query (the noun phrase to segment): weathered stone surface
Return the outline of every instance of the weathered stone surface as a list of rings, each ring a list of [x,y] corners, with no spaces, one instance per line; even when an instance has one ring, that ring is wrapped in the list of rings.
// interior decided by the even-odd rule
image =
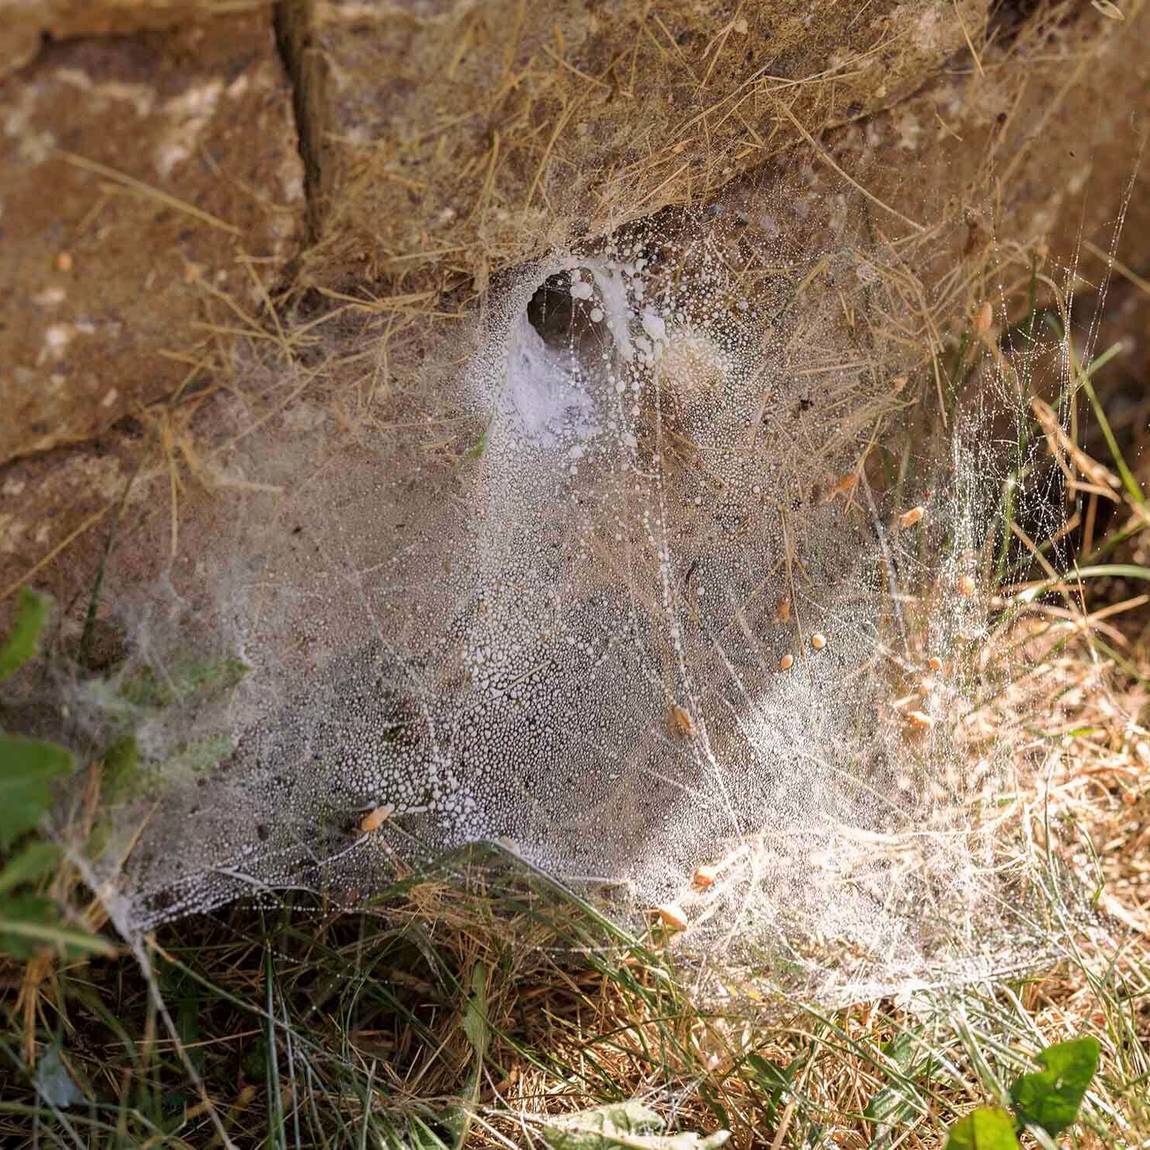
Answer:
[[[200,16],[210,15],[214,6],[211,0],[3,0],[3,20],[0,24],[0,79],[29,63],[37,54],[45,38],[58,40],[72,37],[102,35],[120,35],[164,29]],[[229,11],[257,10],[268,6],[268,0],[241,1],[228,6]]]
[[[0,623],[10,618],[14,586],[31,573],[29,583],[52,594],[64,612],[76,606],[78,596],[91,589],[118,506],[147,447],[140,437],[119,436],[113,444],[89,444],[10,462],[0,476]],[[65,553],[65,562],[45,565],[43,560],[57,553]]]
[[[321,243],[311,252],[307,271],[321,283],[388,275],[419,286],[470,279],[482,288],[491,273],[585,234],[595,234],[668,205],[704,201],[735,174],[761,164],[795,141],[889,105],[913,92],[953,53],[982,40],[987,5],[969,0],[879,0],[867,4],[767,2],[737,6],[718,0],[669,0],[656,6],[629,2],[413,0],[400,4],[351,0],[296,0],[286,22],[297,72],[303,84],[308,143],[315,167]]]
[[[848,120],[813,142],[802,140],[774,90],[750,92],[736,115],[717,89],[721,61],[701,85],[712,55],[696,44],[696,82],[656,91],[669,66],[660,56],[649,79],[616,89],[613,99],[632,111],[625,116],[591,80],[572,114],[541,119],[534,138],[544,147],[556,135],[545,165],[510,162],[503,131],[494,177],[475,180],[487,170],[461,161],[487,128],[511,122],[500,118],[522,95],[513,83],[498,107],[464,115],[449,76],[426,70],[434,42],[479,23],[456,47],[464,54],[455,72],[473,77],[461,90],[476,95],[476,77],[504,68],[525,43],[535,45],[514,72],[518,86],[540,84],[544,66],[574,75],[553,56],[582,71],[596,58],[587,38],[577,53],[570,35],[544,42],[535,29],[535,8],[524,7],[524,23],[489,27],[485,6],[477,16],[447,4],[414,6],[340,5],[325,5],[327,24],[312,25],[313,48],[297,47],[295,74],[308,86],[314,114],[316,90],[341,94],[325,114],[340,115],[340,135],[322,137],[323,239],[308,265],[312,276],[355,283],[367,273],[391,273],[371,288],[378,296],[414,294],[382,305],[399,311],[425,307],[420,291],[467,277],[479,281],[505,258],[532,253],[550,239],[565,244],[578,226],[593,232],[611,217],[604,206],[600,217],[580,206],[602,204],[611,192],[594,165],[615,163],[608,174],[629,191],[610,211],[645,215],[662,202],[712,202],[729,169],[749,168],[720,199],[756,218],[772,213],[783,237],[807,227],[829,252],[898,236],[902,266],[886,269],[902,294],[892,290],[886,333],[875,322],[875,367],[893,376],[920,369],[941,351],[945,322],[965,316],[1004,273],[1013,289],[1028,277],[1036,246],[1045,242],[1056,259],[1072,259],[1080,237],[1106,249],[1137,164],[1141,126],[1150,91],[1150,58],[1144,51],[1150,17],[1145,4],[1123,4],[1126,20],[1119,24],[1085,4],[1010,5],[1018,19],[966,26],[979,59],[976,64],[961,28],[951,27],[944,44],[956,48],[943,68],[921,64],[926,82],[887,88],[881,112],[856,119],[840,101],[838,85],[783,88],[799,95],[789,109],[814,136],[816,121]],[[53,455],[18,465],[23,488],[0,505],[12,542],[0,555],[9,583],[32,568],[86,521],[95,504],[76,495],[84,483],[52,487]],[[143,323],[121,333],[161,368],[167,366],[153,348],[171,346],[171,319],[134,302],[152,267],[174,257],[174,241],[151,242],[128,267],[138,278],[125,293],[119,272],[86,260],[71,239],[54,238],[11,282],[21,285],[19,301],[0,300],[0,320],[16,314],[37,317],[33,296],[66,280],[52,265],[57,250],[74,253],[73,277],[87,269],[93,277],[89,300],[104,286],[124,306],[140,306]],[[1150,200],[1139,185],[1135,190],[1117,255],[1144,275],[1150,254]],[[157,206],[108,181],[66,166],[44,169],[77,181],[102,212],[154,211]],[[216,269],[228,269],[238,243],[232,234],[174,212],[161,221],[169,236],[187,226],[197,245],[219,244]],[[666,157],[693,156],[704,124],[726,160],[704,180],[700,164],[653,195],[650,190],[678,170]],[[126,358],[91,362],[95,401],[118,382]],[[1079,250],[1083,295],[1102,278],[1104,263],[1084,244]],[[422,362],[440,336],[429,326],[406,335],[413,347],[406,360]],[[337,380],[335,367],[325,377],[333,410],[357,389],[354,378]],[[140,162],[138,139],[107,142],[115,165]],[[195,200],[228,222],[239,222],[243,201]],[[378,330],[346,356],[353,377],[361,355],[380,363],[371,342]],[[185,289],[182,273],[168,285],[173,297],[199,305],[204,293]],[[79,452],[64,454],[70,476],[86,476]],[[670,104],[682,107],[674,138],[665,134]],[[124,475],[121,468],[99,497],[107,507]],[[405,368],[393,338],[386,369],[394,373]],[[261,172],[265,145],[239,143],[257,153],[246,160]],[[624,60],[633,44],[615,30],[613,42]],[[79,571],[88,572],[95,552],[85,544]],[[566,29],[578,8],[574,4],[555,20]],[[634,110],[664,108],[649,124]],[[603,66],[601,83],[609,86],[617,72]],[[358,327],[340,329],[353,341],[364,338]],[[692,119],[716,103],[721,106],[690,127]],[[904,5],[897,28],[912,27]],[[468,59],[476,44],[487,45],[477,61]],[[437,223],[452,203],[465,208]],[[178,256],[182,260],[209,263],[205,255]],[[364,392],[387,392],[387,379]],[[60,576],[59,594],[76,586]],[[734,135],[731,115],[747,123]],[[122,136],[130,119],[117,122],[116,137]],[[810,291],[824,291],[824,281],[813,280]],[[29,501],[41,489],[53,499]],[[868,80],[881,88],[881,68]],[[752,127],[764,142],[752,148]],[[184,69],[203,67],[194,56]],[[164,498],[162,483],[149,489]],[[232,278],[228,290],[244,291]],[[77,333],[69,347],[85,342]],[[350,349],[342,345],[331,362]]]
[[[1079,264],[1086,274],[1079,291],[1100,282],[1105,265],[1093,249],[1108,251],[1117,238],[1119,253],[1140,266],[1150,257],[1150,201],[1139,164],[1150,107],[1150,6],[1136,3],[1124,5],[1125,19],[1119,23],[1089,5],[1052,5],[1038,20],[991,40],[977,61],[946,72],[919,93],[864,125],[849,125],[831,134],[826,143],[833,158],[883,204],[940,236],[949,225],[961,224],[960,246],[940,242],[917,270],[924,280],[937,279],[964,265],[969,278],[975,261],[998,262],[1012,249],[1028,261],[1032,249],[1048,251],[1056,268]],[[886,231],[908,231],[904,222],[876,204],[875,222]]]
[[[201,364],[226,359],[226,339],[205,330],[205,320],[233,329],[246,326],[300,243],[303,217],[302,165],[296,144],[288,85],[276,54],[270,11],[265,10],[182,23],[165,30],[47,43],[27,66],[0,82],[0,409],[0,460],[99,433],[126,412],[168,394]],[[96,19],[103,10],[97,5],[80,27],[101,30],[119,25]],[[173,19],[177,5],[156,6],[156,18]]]

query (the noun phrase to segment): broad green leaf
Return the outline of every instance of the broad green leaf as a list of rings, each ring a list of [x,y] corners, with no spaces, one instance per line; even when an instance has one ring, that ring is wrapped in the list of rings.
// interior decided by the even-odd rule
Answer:
[[[72,771],[72,759],[68,750],[54,744],[33,740],[0,736],[0,849],[8,849],[18,836],[36,827],[52,800],[51,781]]]
[[[945,1150],[1019,1150],[1011,1117],[1003,1110],[996,1108],[979,1108],[964,1117],[951,1128]]]
[[[179,669],[174,683],[179,699],[190,696],[222,693],[236,686],[250,671],[250,666],[241,659],[234,657],[226,657],[213,661],[191,662]]]
[[[1092,1037],[1084,1037],[1050,1046],[1037,1055],[1036,1060],[1043,1069],[1019,1077],[1011,1087],[1011,1097],[1020,1121],[1043,1129],[1054,1139],[1076,1120],[1083,1098],[1097,1070],[1100,1050],[1097,1040]]]
[[[462,1020],[462,1029],[474,1052],[475,1058],[471,1084],[471,1102],[477,1102],[490,1033],[487,1015],[487,982],[488,970],[485,963],[477,961],[472,969],[471,980],[471,993],[465,1003]],[[456,1146],[463,1146],[467,1140],[473,1117],[472,1110],[462,1106],[449,1124],[453,1129]]]
[[[21,885],[35,882],[52,872],[59,858],[59,850],[54,844],[43,840],[35,839],[29,843],[0,870],[0,894],[6,893]]]
[[[0,682],[8,678],[37,653],[41,634],[47,621],[49,600],[23,586],[19,593],[15,620],[7,638],[0,646]]]
[[[801,1053],[786,1066],[782,1067],[759,1055],[753,1054],[747,1057],[747,1064],[754,1073],[760,1097],[765,1101],[767,1120],[772,1122],[785,1105],[794,1088],[794,1084],[807,1062],[807,1056]]]
[[[620,1103],[612,1104],[549,1119],[544,1131],[546,1142],[556,1150],[600,1150],[604,1147],[617,1146],[619,1136],[639,1136],[661,1131],[665,1125],[664,1119],[634,1099]]]
[[[215,734],[186,744],[162,764],[159,773],[166,777],[189,775],[202,775],[215,768],[234,751],[234,744],[228,735]]]
[[[925,1115],[928,1111],[927,1104],[920,1093],[913,1084],[900,1082],[893,1085],[881,1088],[871,1097],[864,1111],[864,1117],[880,1126],[889,1127],[905,1123],[917,1115]]]

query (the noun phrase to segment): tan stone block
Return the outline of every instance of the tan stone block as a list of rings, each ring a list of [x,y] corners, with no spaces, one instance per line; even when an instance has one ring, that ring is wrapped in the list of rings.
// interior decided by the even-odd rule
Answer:
[[[830,155],[877,199],[927,229],[955,229],[917,269],[926,283],[983,254],[997,261],[1009,246],[1020,253],[1041,247],[1053,259],[1045,266],[1059,281],[1072,263],[1089,272],[1077,289],[1088,291],[1104,277],[1105,263],[1093,249],[1108,251],[1117,238],[1119,255],[1141,266],[1150,258],[1150,201],[1137,185],[1145,119],[1150,112],[1150,55],[1144,49],[1150,30],[1150,7],[1143,3],[1126,6],[1126,20],[1117,23],[1089,5],[1053,7],[1043,21],[1011,30],[1017,38],[995,37],[975,63],[941,76],[917,94],[864,125],[850,125],[831,134],[825,144]],[[874,217],[884,228],[899,229],[893,214],[875,206]]]
[[[35,58],[45,38],[55,39],[99,35],[123,35],[135,32],[161,29],[209,15],[212,7],[211,0],[3,0],[3,19],[0,23],[0,79],[17,70]],[[251,0],[248,7],[253,10],[266,5],[264,0]],[[241,10],[241,6],[231,5],[231,11]]]
[[[0,82],[0,251],[0,460],[97,434],[123,415],[168,394],[191,378],[197,364],[226,362],[228,340],[204,325],[244,329],[302,240],[304,193],[288,85],[276,53],[270,11],[265,9],[125,36],[92,36],[45,43],[32,61]]]

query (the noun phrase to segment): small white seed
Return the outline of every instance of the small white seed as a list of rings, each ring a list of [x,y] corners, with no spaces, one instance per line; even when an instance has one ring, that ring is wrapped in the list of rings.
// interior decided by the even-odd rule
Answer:
[[[816,651],[822,651],[827,645],[828,639],[821,633],[817,632],[812,635],[810,640],[812,648]]]
[[[654,907],[654,913],[659,922],[671,929],[677,931],[683,931],[688,927],[688,921],[685,911],[676,903],[668,903]]]
[[[933,727],[935,720],[928,714],[920,710],[916,710],[908,713],[906,717],[909,724],[917,729],[928,729]]]
[[[717,875],[717,869],[713,866],[704,864],[697,867],[694,872],[692,879],[692,886],[700,890],[709,888],[714,885]]]

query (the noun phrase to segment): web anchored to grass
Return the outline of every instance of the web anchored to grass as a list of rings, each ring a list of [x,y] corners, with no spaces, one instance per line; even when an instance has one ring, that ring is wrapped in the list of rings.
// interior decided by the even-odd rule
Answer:
[[[93,875],[128,933],[238,897],[302,885],[354,903],[442,853],[483,843],[568,887],[626,931],[660,931],[704,998],[761,999],[777,987],[833,1001],[978,977],[1030,964],[1082,918],[1042,814],[1025,724],[994,709],[1025,670],[1025,601],[992,599],[992,588],[1058,572],[1065,486],[1083,481],[1057,432],[1089,379],[1066,335],[1066,308],[1006,328],[1007,308],[1039,283],[1036,264],[1018,282],[976,295],[950,337],[929,314],[914,328],[924,289],[907,278],[904,246],[787,248],[728,202],[705,215],[663,214],[589,249],[532,265],[494,291],[465,363],[431,374],[424,392],[390,396],[395,421],[372,442],[348,448],[318,406],[299,401],[251,421],[258,430],[233,444],[226,464],[246,492],[235,517],[188,518],[181,532],[211,548],[212,569],[119,601],[135,620],[138,652],[95,706],[130,716],[132,772]],[[212,656],[189,655],[190,602],[214,626]],[[1050,403],[1030,403],[1040,381]]]

